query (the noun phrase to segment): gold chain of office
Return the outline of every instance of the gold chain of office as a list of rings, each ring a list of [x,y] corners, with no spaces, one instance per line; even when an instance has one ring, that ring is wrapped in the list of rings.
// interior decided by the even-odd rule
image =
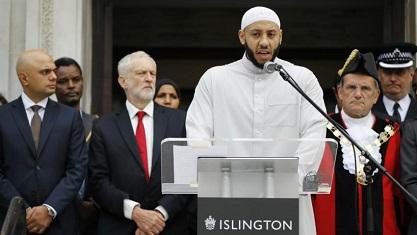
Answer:
[[[384,143],[388,141],[395,133],[396,131],[394,127],[390,124],[389,124],[384,127],[384,131],[379,134],[378,138],[375,139],[373,143],[369,144],[364,147],[368,152],[372,152],[373,149],[379,147]],[[356,174],[356,178],[358,183],[362,185],[367,185],[366,176],[365,172],[363,171],[363,167],[366,162],[366,158],[361,153],[359,156],[359,161],[357,161]],[[352,145],[350,141],[343,135],[341,133],[333,124],[329,122],[327,125],[327,129],[328,129],[332,132],[335,137],[339,139],[341,143],[343,143],[347,145]]]

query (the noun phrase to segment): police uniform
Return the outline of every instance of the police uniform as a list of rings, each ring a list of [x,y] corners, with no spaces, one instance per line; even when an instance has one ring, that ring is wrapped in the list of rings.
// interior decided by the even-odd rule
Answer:
[[[413,66],[414,56],[417,50],[417,48],[414,44],[408,43],[399,43],[395,44],[390,44],[380,48],[376,50],[375,54],[377,65],[379,69],[386,69],[390,70],[407,69]],[[378,116],[384,119],[389,118],[395,120],[394,113],[394,107],[395,103],[399,104],[398,112],[399,112],[401,119],[395,121],[403,122],[407,120],[413,119],[417,117],[417,101],[410,95],[406,95],[399,100],[395,101],[387,97],[382,89],[382,92],[377,102],[374,106],[372,111]]]

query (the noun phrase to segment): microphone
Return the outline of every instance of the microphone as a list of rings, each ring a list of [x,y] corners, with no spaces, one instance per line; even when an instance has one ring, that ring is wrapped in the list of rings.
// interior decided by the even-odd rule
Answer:
[[[282,68],[282,66],[276,63],[269,61],[264,64],[264,71],[268,73],[272,73],[276,71],[280,71]]]
[[[285,81],[287,81],[291,83],[291,85],[298,87],[300,89],[298,85],[283,67],[277,63],[276,63],[269,61],[264,64],[264,71],[268,73],[272,73],[277,71]]]

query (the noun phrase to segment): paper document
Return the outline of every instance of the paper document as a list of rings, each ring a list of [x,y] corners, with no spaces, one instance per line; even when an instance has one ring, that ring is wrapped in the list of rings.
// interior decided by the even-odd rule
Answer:
[[[198,157],[202,156],[207,157],[226,157],[227,151],[227,147],[218,145],[216,146],[203,147],[185,146],[173,146],[174,162],[174,184],[197,184],[197,161]]]

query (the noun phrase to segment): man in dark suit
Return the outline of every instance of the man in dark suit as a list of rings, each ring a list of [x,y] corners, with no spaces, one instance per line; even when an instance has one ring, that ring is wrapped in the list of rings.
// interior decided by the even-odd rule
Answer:
[[[101,208],[98,226],[98,234],[104,235],[109,234],[127,235],[140,234],[187,234],[186,213],[186,207],[189,197],[182,195],[161,195],[161,168],[160,143],[166,137],[185,137],[185,112],[159,106],[152,101],[155,92],[156,62],[145,52],[140,51],[127,55],[118,62],[118,82],[124,91],[127,98],[125,105],[120,111],[104,116],[95,122],[90,143],[89,180],[94,199],[98,202]]]
[[[97,118],[95,115],[91,115],[81,110],[80,103],[83,92],[83,83],[84,79],[80,65],[73,59],[68,57],[63,57],[55,60],[55,65],[56,67],[55,72],[57,77],[56,88],[55,92],[58,102],[74,108],[79,111],[83,123],[86,141],[88,143],[91,136],[91,132],[93,121]],[[98,213],[98,209],[88,190],[83,183],[79,192],[78,208],[80,220],[80,235],[94,235],[96,230]]]
[[[379,78],[383,95],[380,95],[379,100],[373,108],[373,111],[378,117],[385,118],[389,117],[398,122],[402,122],[417,117],[417,102],[410,94],[415,68],[413,65],[413,61],[417,48],[414,44],[405,43],[388,44],[382,48],[380,48],[376,54]]]
[[[18,58],[16,71],[23,90],[22,96],[6,105],[0,107],[0,159],[0,221],[3,222],[6,211],[11,199],[16,196],[21,196],[29,206],[26,211],[27,229],[29,233],[44,234],[65,234],[72,235],[78,233],[78,220],[74,200],[79,189],[85,174],[85,167],[87,162],[82,121],[76,110],[52,101],[48,97],[55,92],[56,83],[55,66],[52,58],[45,52],[38,49],[24,51]]]
[[[55,61],[56,68],[55,72],[57,76],[57,85],[55,94],[59,103],[62,103],[79,110],[83,121],[85,136],[88,137],[91,135],[92,124],[96,116],[88,114],[81,110],[80,105],[81,98],[83,94],[83,83],[84,79],[80,65],[73,59],[68,57],[63,57],[56,60]]]
[[[414,120],[411,120],[405,123],[402,133],[400,153],[401,181],[405,188],[413,195],[417,197],[417,139],[417,118],[414,118]],[[417,206],[412,201],[410,204],[412,208],[412,214],[407,234],[412,235],[417,234]]]
[[[4,96],[1,94],[0,95],[0,106],[8,103]]]

